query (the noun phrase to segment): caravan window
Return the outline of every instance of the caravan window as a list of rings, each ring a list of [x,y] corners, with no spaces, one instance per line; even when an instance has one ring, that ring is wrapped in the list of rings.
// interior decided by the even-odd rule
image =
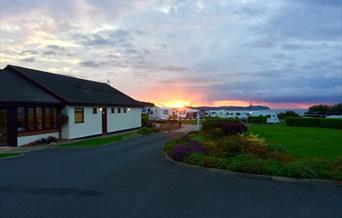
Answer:
[[[271,115],[266,115],[267,118],[271,118]]]
[[[241,113],[237,113],[235,114],[239,116],[240,114]]]
[[[164,114],[167,115],[168,114],[168,110],[164,110]]]

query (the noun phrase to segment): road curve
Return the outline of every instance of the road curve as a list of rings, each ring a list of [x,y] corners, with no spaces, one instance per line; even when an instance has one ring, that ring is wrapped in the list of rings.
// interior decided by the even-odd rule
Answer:
[[[170,136],[163,134],[155,134],[132,139],[97,148],[62,148],[50,149],[27,153],[22,157],[10,159],[0,160],[0,217],[93,217],[211,217],[258,217],[262,218],[293,217],[331,217],[342,218],[342,188],[334,186],[299,184],[267,181],[255,179],[242,178],[201,169],[184,167],[177,165],[166,160],[162,151],[163,146]]]

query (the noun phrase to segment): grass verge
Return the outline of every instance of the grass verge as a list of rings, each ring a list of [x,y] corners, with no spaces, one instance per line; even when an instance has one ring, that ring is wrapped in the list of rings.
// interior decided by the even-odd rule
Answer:
[[[149,128],[146,127],[142,128],[137,131],[126,133],[122,133],[124,134],[110,136],[93,138],[64,144],[61,144],[60,147],[96,147],[106,145],[115,142],[121,141],[135,136],[146,135],[156,132],[157,132],[157,130],[153,128]]]
[[[14,157],[20,156],[22,154],[16,153],[0,153],[0,159]]]

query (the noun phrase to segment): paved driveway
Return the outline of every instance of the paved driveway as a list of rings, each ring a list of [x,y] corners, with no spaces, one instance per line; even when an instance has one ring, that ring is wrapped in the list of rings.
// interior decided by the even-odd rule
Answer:
[[[100,148],[84,149],[50,149],[28,153],[23,157],[12,159],[0,160],[0,217],[93,217],[232,217],[324,217],[342,217],[342,187],[318,186],[296,184],[241,178],[200,169],[183,167],[168,162],[163,155],[162,150],[163,144],[168,140],[168,136],[164,134],[156,134],[133,139]]]

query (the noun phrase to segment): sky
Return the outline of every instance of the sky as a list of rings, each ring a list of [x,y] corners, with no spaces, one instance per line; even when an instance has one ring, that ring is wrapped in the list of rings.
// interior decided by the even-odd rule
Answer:
[[[342,0],[181,0],[43,0],[1,0],[0,15],[0,68],[4,67],[8,64],[16,65],[103,82],[109,81],[112,86],[139,100],[152,102],[165,106],[200,105],[215,106],[238,105],[265,105],[275,108],[306,108],[310,105],[319,103],[332,104],[342,102]]]

